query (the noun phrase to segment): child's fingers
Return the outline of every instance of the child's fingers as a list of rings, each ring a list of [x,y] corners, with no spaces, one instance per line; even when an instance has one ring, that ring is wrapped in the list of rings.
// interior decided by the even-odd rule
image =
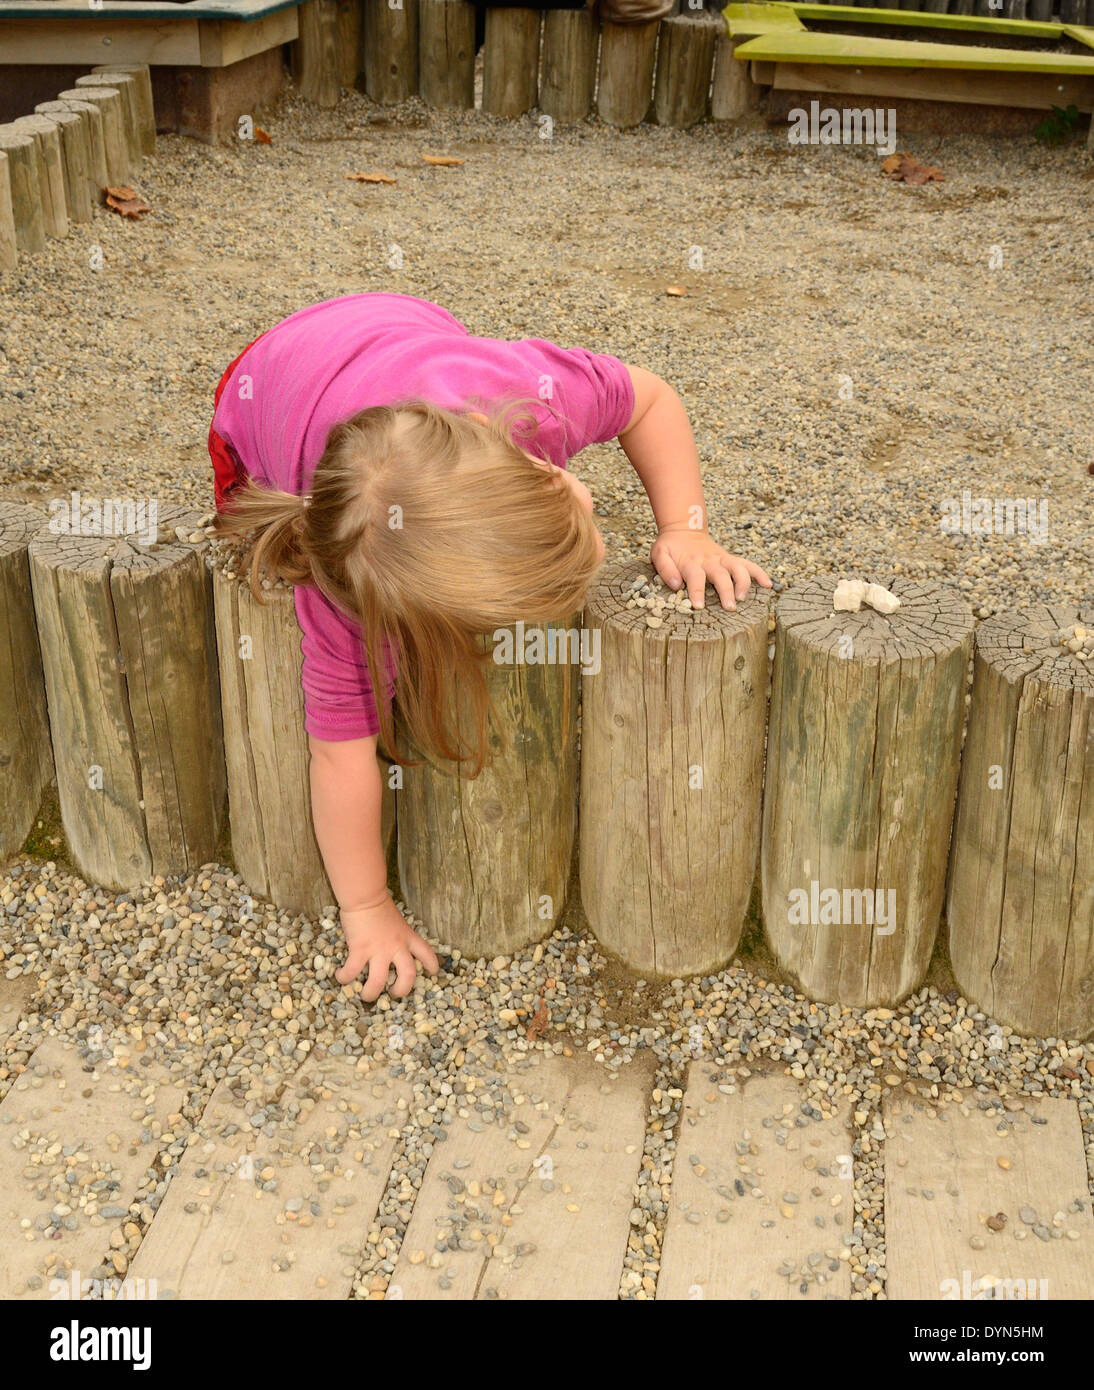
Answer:
[[[368,958],[367,949],[363,943],[356,943],[348,946],[348,954],[346,962],[335,971],[335,979],[341,984],[351,983],[359,975],[366,965]]]
[[[416,967],[410,952],[406,949],[395,952],[392,962],[396,972],[396,982],[390,987],[389,994],[394,998],[405,998],[413,988],[417,975]]]
[[[687,587],[687,594],[694,608],[702,608],[705,603],[705,590],[708,576],[705,566],[700,562],[685,563],[682,569],[682,577]]]
[[[391,960],[389,956],[382,952],[370,958],[368,963],[369,969],[368,978],[361,991],[361,998],[365,1001],[371,1003],[376,1001],[386,986]]]
[[[678,590],[683,581],[680,571],[672,557],[666,551],[662,551],[655,562],[656,569],[666,584],[674,591]]]
[[[734,588],[731,576],[724,563],[712,563],[709,577],[718,594],[723,608],[735,611]]]
[[[765,587],[772,587],[772,581],[765,571],[756,563],[749,561],[747,564],[748,569],[753,578],[760,584]]]
[[[732,578],[735,586],[736,598],[742,601],[748,594],[751,587],[751,576],[748,562],[736,556],[732,556],[725,562],[725,566]]]
[[[409,949],[411,953],[425,968],[430,975],[436,975],[439,970],[439,961],[434,951],[424,939],[416,933],[412,933],[409,942]]]

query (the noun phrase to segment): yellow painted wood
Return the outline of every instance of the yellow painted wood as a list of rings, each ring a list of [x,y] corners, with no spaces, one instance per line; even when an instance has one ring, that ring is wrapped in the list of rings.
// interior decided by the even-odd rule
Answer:
[[[803,32],[780,32],[758,36],[741,45],[734,55],[741,61],[753,59],[818,64],[954,69],[1086,75],[1094,74],[1094,56],[1025,52],[957,45]]]
[[[1064,25],[1064,35],[1094,50],[1094,26]]]
[[[730,5],[721,12],[732,37],[751,36],[774,31],[804,31],[804,26],[791,5],[785,4],[751,3],[739,3]]]
[[[952,15],[887,8],[864,8],[810,4],[785,5],[800,20],[825,23],[890,24],[905,27],[940,28],[985,33],[1010,34],[1032,38],[1052,38],[1061,36],[1064,26],[1054,23],[956,14]]]

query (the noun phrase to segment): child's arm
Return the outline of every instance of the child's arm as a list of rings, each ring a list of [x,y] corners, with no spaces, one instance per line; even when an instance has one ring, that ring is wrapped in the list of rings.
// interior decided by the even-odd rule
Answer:
[[[702,607],[708,578],[718,593],[724,608],[735,608],[734,595],[739,599],[746,597],[753,579],[766,588],[772,583],[760,566],[726,552],[709,537],[697,448],[685,408],[672,386],[644,368],[629,366],[635,397],[635,410],[619,441],[642,482],[658,524],[658,537],[651,549],[651,559],[662,578],[675,591],[683,582],[693,605]]]
[[[377,757],[376,736],[337,742],[309,738],[312,811],[315,833],[331,884],[341,910],[341,921],[348,948],[347,962],[335,973],[339,984],[350,983],[368,966],[368,978],[361,997],[373,1003],[386,986],[389,968],[394,966],[398,977],[390,992],[394,998],[408,995],[416,977],[415,957],[431,975],[438,973],[437,957],[422,937],[412,930],[390,897],[381,831],[382,797],[381,773]]]

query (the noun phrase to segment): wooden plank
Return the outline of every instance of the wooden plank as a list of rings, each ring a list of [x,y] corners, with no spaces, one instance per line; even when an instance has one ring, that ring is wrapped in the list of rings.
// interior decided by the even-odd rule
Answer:
[[[204,19],[198,21],[200,54],[200,65],[207,67],[227,66],[279,45],[296,40],[298,36],[298,10],[294,8],[279,11],[251,22]]]
[[[155,1278],[160,1289],[173,1289],[179,1299],[347,1299],[352,1295],[353,1273],[362,1257],[368,1232],[386,1187],[400,1123],[398,1103],[411,1100],[411,1082],[381,1073],[362,1074],[349,1059],[330,1057],[305,1063],[276,1102],[283,1115],[293,1103],[302,1107],[300,1122],[282,1124],[274,1140],[250,1129],[243,1104],[232,1096],[229,1081],[218,1086],[199,1123],[200,1140],[190,1146],[132,1266],[133,1277]],[[262,1190],[262,1173],[271,1169],[276,1191]],[[335,1153],[326,1148],[331,1126],[337,1131]],[[299,1214],[286,1207],[303,1198]]]
[[[1094,26],[1064,25],[1064,33],[1077,42],[1094,49]]]
[[[731,4],[721,12],[730,35],[735,38],[755,36],[772,32],[793,31],[804,31],[805,27],[790,5],[759,3]]]
[[[1064,25],[1013,19],[1001,16],[975,16],[970,14],[925,12],[919,9],[892,9],[802,4],[790,6],[800,20],[837,23],[872,24],[947,29],[977,33],[1009,34],[1022,37],[1054,39],[1060,37]]]
[[[780,32],[759,36],[741,46],[741,58],[820,64],[947,69],[983,71],[1094,75],[1094,56],[1021,51],[959,45],[817,33]]]
[[[886,1232],[889,1299],[969,1298],[963,1287],[989,1277],[1034,1283],[1017,1297],[1087,1300],[1094,1285],[1094,1231],[1081,1126],[1077,1103],[1064,1099],[1022,1099],[1022,1111],[979,1110],[977,1092],[965,1092],[964,1103],[929,1104],[902,1091],[888,1093],[884,1107]],[[1049,1239],[1041,1239],[1020,1214],[1025,1206],[1045,1221]],[[980,1219],[1001,1212],[1008,1218],[1003,1229],[996,1233]],[[1060,1227],[1053,1227],[1053,1216],[1065,1213]],[[1076,1200],[1083,1202],[1082,1211],[1069,1210]],[[971,1240],[984,1241],[984,1249],[972,1248]]]
[[[723,1094],[707,1077],[709,1064],[695,1062],[690,1069],[673,1172],[672,1193],[657,1289],[657,1299],[749,1299],[796,1300],[850,1296],[850,1266],[841,1258],[853,1219],[849,1119],[845,1106],[831,1117],[798,1125],[805,1093],[797,1083],[783,1076],[752,1076],[732,1095]]]
[[[504,1127],[494,1124],[475,1134],[465,1124],[451,1128],[449,1141],[433,1150],[393,1274],[387,1297],[463,1300],[496,1296],[508,1299],[556,1298],[563,1290],[568,1301],[617,1299],[642,1149],[650,1070],[646,1060],[635,1062],[615,1078],[586,1056],[568,1060],[548,1055],[518,1079],[525,1089]],[[444,1243],[452,1236],[462,1239],[464,1249],[449,1250]]]
[[[855,69],[831,65],[778,63],[771,65],[774,69],[773,85],[779,89],[853,94],[861,96],[919,99],[1047,110],[1053,105],[1075,104],[1081,112],[1094,111],[1094,77],[1057,77],[1045,74],[1012,75],[988,72],[966,72],[958,85],[951,74],[941,70],[921,71],[893,68],[873,68]]]
[[[46,1268],[47,1258],[57,1257],[50,1269],[60,1278],[90,1279],[109,1253],[109,1236],[127,1218],[101,1215],[143,1201],[142,1183],[155,1155],[171,1141],[161,1138],[142,1143],[140,1133],[155,1120],[169,1133],[169,1117],[180,1113],[186,1096],[158,1065],[101,1066],[89,1073],[77,1049],[52,1036],[40,1045],[0,1106],[0,1231],[0,1298],[24,1297],[48,1299],[56,1295]],[[70,1202],[76,1229],[56,1228],[58,1235],[36,1229],[36,1217],[50,1214],[60,1196],[47,1179],[67,1167],[77,1174],[80,1198]],[[92,1193],[91,1182],[101,1180],[100,1174],[113,1184],[107,1191]],[[72,1155],[46,1153],[55,1144],[76,1149]],[[140,1093],[150,1086],[156,1087],[153,1097],[142,1099]],[[28,1280],[38,1280],[38,1287],[26,1287]],[[23,1219],[32,1222],[29,1229],[21,1229]],[[35,1155],[42,1155],[43,1162],[31,1164]]]
[[[100,62],[107,50],[117,62],[168,65],[197,65],[201,62],[198,20],[180,17],[176,20],[71,18],[59,23],[57,19],[0,19],[0,54],[5,65],[93,65]]]

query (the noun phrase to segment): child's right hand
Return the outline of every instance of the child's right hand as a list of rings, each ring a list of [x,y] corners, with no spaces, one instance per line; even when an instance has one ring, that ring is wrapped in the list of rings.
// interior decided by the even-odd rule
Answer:
[[[410,993],[417,975],[416,958],[431,976],[437,974],[440,965],[430,945],[411,928],[388,893],[376,904],[341,912],[341,922],[348,949],[347,961],[334,974],[340,984],[350,984],[367,967],[368,977],[360,996],[367,1002],[375,1002],[386,986],[390,967],[395,967],[396,979],[390,990],[391,997],[402,998]]]

